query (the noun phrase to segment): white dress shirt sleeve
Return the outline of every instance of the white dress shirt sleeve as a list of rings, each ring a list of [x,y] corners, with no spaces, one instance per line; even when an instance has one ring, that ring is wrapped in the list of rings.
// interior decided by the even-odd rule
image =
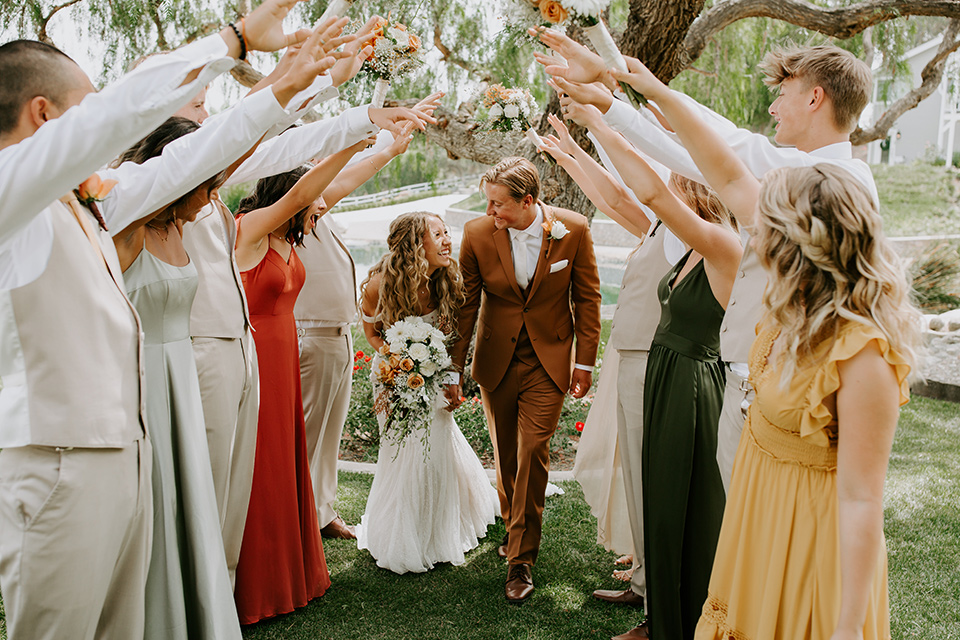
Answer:
[[[369,104],[348,109],[336,117],[312,123],[293,129],[262,143],[252,155],[235,171],[226,184],[238,184],[289,171],[316,157],[324,157],[342,150],[376,132],[379,128],[370,122],[368,115]]]
[[[0,151],[0,245],[25,228],[41,211],[55,200],[75,188],[93,173],[155,128],[219,74],[232,68],[236,61],[227,56],[227,45],[217,33],[175,51],[148,59],[134,71],[99,92],[86,96],[80,104],[68,110],[59,118],[49,121],[30,137]],[[192,82],[184,83],[189,74],[197,69],[201,72]],[[36,258],[46,263],[47,254],[43,253]]]
[[[876,206],[880,207],[876,186],[868,165],[862,161],[853,159],[847,142],[842,157],[834,157],[818,154],[818,150],[808,153],[792,147],[778,147],[766,136],[741,128],[682,93],[674,92],[688,105],[692,107],[727,143],[754,176],[761,178],[769,171],[777,168],[810,166],[825,162],[843,167],[868,188]],[[637,110],[623,101],[614,100],[603,119],[610,127],[619,132],[637,148],[671,170],[702,183],[706,181],[692,159],[675,134],[666,131],[647,109]]]
[[[174,201],[225,169],[251,148],[270,126],[284,116],[285,112],[269,88],[246,97],[231,108],[206,120],[201,128],[168,144],[160,155],[142,164],[126,162],[116,168],[105,169],[98,172],[103,179],[117,179],[118,183],[99,206],[112,234],[117,234],[133,222]]]

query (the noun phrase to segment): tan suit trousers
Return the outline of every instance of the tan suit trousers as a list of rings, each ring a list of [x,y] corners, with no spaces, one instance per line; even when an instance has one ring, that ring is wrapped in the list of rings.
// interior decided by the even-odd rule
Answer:
[[[341,437],[349,408],[353,370],[353,347],[351,332],[346,329],[343,336],[301,336],[300,369],[307,449],[319,527],[323,528],[337,516],[334,506],[337,489],[337,467]]]
[[[244,337],[239,339],[194,337],[193,343],[215,490],[224,548],[231,584],[235,585],[235,578],[252,486],[257,435],[259,400],[259,387],[257,358],[252,336],[248,330]]]
[[[723,403],[718,429],[717,460],[725,492],[729,491],[733,467],[742,431],[747,415],[749,407],[754,398],[754,393],[746,379],[733,372],[729,367],[725,367],[726,380]]]
[[[644,386],[648,351],[634,350],[618,350],[619,362],[617,388],[617,422],[620,459],[625,488],[627,507],[634,549],[633,572],[631,582],[631,591],[646,598],[646,586],[643,551],[644,547],[641,468],[643,436],[643,408]]]
[[[0,452],[0,582],[5,610],[8,639],[127,640],[144,637],[145,586],[150,557],[152,525],[151,454],[149,441],[144,439],[122,448],[72,449],[32,446],[9,448]]]
[[[565,392],[559,388],[539,362],[526,363],[515,357],[511,362],[502,380],[494,390],[481,388],[481,395],[494,449],[501,513],[508,533],[507,557],[510,564],[535,564],[542,533],[542,520],[549,469],[549,442],[557,427]]]

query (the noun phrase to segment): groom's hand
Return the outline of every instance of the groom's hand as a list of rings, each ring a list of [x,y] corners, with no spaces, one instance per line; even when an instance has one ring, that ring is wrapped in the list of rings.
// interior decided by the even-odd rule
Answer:
[[[579,399],[584,397],[590,389],[592,382],[592,372],[581,369],[574,369],[571,381],[569,393],[575,398]]]
[[[452,412],[458,408],[462,402],[461,397],[461,386],[458,382],[457,384],[447,384],[444,388],[444,395],[447,401],[447,405],[446,410]]]

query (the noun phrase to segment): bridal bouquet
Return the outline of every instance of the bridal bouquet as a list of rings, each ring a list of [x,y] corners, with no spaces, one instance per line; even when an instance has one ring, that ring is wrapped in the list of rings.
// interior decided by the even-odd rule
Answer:
[[[442,373],[452,364],[446,350],[444,332],[418,317],[411,316],[385,329],[385,343],[380,352],[380,361],[374,375],[383,387],[376,399],[375,406],[376,412],[388,415],[382,432],[401,444],[415,429],[424,428],[422,439],[426,451],[430,425],[437,400],[443,391]]]
[[[406,26],[398,22],[391,23],[387,20],[383,20],[374,32],[374,39],[371,44],[373,49],[369,57],[363,64],[362,70],[376,78],[374,93],[372,103],[374,107],[382,107],[391,81],[420,67],[423,63],[420,53],[421,41],[417,35],[409,32]]]
[[[536,106],[534,99],[528,90],[522,89],[509,89],[500,84],[489,85],[482,95],[481,104],[486,110],[485,128],[490,131],[513,132],[524,132],[533,126],[530,119]]]

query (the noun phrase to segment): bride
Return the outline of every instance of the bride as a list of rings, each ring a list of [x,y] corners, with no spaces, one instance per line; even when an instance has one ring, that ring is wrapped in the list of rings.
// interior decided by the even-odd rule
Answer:
[[[361,523],[357,528],[358,548],[368,549],[380,567],[399,573],[428,571],[437,563],[463,564],[465,552],[475,548],[498,511],[498,497],[480,462],[456,424],[450,410],[440,398],[430,424],[416,429],[401,445],[382,432],[386,415],[377,413],[381,429],[381,442],[374,480]],[[403,214],[390,224],[387,254],[373,267],[362,285],[361,308],[365,333],[370,345],[378,351],[384,345],[383,332],[391,325],[409,316],[418,316],[448,334],[454,330],[458,309],[465,296],[458,266],[451,256],[451,240],[442,218],[426,211]],[[430,427],[426,453],[424,449],[422,428]],[[380,391],[374,383],[374,396]]]

